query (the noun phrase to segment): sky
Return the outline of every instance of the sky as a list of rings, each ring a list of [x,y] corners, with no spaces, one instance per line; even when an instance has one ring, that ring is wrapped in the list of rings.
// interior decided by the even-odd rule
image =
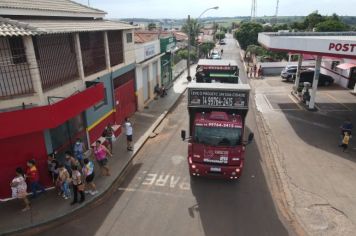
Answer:
[[[251,12],[251,4],[252,0],[126,0],[74,0],[87,6],[89,1],[91,7],[97,8],[108,12],[107,18],[186,18],[189,14],[192,18],[196,18],[206,9],[212,7],[219,6],[219,10],[210,10],[203,15],[202,18],[211,16],[218,17],[250,16]],[[356,15],[356,0],[279,0],[278,16],[305,16],[316,10],[323,15],[330,15],[334,13],[341,15],[347,15],[351,16]],[[256,16],[270,16],[275,14],[277,0],[256,0],[257,5]]]

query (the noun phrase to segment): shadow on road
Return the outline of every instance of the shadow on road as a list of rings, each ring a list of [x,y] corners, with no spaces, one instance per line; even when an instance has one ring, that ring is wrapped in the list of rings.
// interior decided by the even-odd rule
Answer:
[[[197,204],[193,205],[187,209],[187,213],[191,218],[200,217],[204,235],[210,236],[223,235],[288,235],[287,231],[279,219],[271,195],[267,186],[266,180],[262,169],[260,153],[255,141],[247,147],[245,163],[245,168],[241,178],[237,181],[231,181],[191,177],[191,184],[192,191],[196,199]]]

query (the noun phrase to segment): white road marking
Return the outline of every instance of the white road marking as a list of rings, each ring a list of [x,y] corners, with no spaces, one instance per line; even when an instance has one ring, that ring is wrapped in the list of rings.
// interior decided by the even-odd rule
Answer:
[[[182,190],[190,190],[190,184],[187,178],[180,178],[182,177],[166,174],[148,173],[144,178],[142,185],[151,186],[163,187],[174,188],[178,188]]]
[[[118,188],[119,191],[134,192],[149,193],[154,194],[163,195],[171,197],[180,198],[195,198],[191,196],[185,196],[174,193],[170,193],[157,191],[151,190],[147,190],[132,188]]]

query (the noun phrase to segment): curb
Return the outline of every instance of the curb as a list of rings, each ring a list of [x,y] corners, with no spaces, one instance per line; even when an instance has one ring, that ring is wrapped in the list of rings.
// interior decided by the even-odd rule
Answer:
[[[2,232],[0,232],[0,235],[33,235],[49,229],[64,223],[70,220],[72,216],[74,216],[79,213],[83,210],[90,206],[94,206],[98,203],[103,199],[110,196],[108,195],[114,190],[116,190],[116,185],[119,184],[128,171],[134,159],[143,146],[150,137],[151,133],[158,127],[167,116],[176,106],[180,101],[187,89],[186,87],[178,96],[171,106],[170,105],[168,110],[163,111],[163,112],[139,139],[134,145],[134,151],[131,157],[128,161],[123,167],[121,172],[114,180],[110,185],[110,186],[90,200],[86,201],[78,208],[76,208],[66,213],[53,218],[28,227],[16,228],[18,229]],[[69,218],[64,220],[65,217],[69,217]]]

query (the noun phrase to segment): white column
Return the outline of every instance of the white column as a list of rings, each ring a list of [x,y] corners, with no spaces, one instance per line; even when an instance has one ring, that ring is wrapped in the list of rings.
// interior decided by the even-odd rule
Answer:
[[[74,44],[75,46],[76,60],[79,74],[80,80],[81,78],[84,82],[85,77],[83,64],[81,51],[81,47],[80,42],[79,33],[75,33],[74,36]]]
[[[45,105],[46,103],[41,82],[40,74],[38,66],[36,59],[32,38],[31,36],[24,36],[23,39],[24,46],[25,48],[26,58],[29,66],[30,72],[31,77],[33,85],[35,91],[39,97],[40,103],[39,105]]]
[[[315,71],[313,81],[311,96],[309,104],[309,109],[314,109],[316,93],[318,84],[319,76],[320,72],[321,62],[322,57],[321,56],[317,56],[315,68]]]
[[[104,43],[105,51],[106,67],[109,71],[111,67],[110,62],[110,56],[109,49],[108,36],[106,30],[104,33]]]
[[[299,54],[298,59],[298,64],[296,76],[295,80],[294,89],[294,93],[297,93],[298,87],[299,87],[300,75],[302,63],[303,58],[302,54]]]

